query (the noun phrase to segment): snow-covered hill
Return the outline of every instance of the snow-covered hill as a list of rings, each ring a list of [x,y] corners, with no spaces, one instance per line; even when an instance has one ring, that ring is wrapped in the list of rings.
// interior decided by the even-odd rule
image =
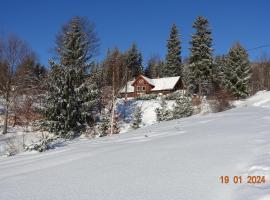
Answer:
[[[27,200],[31,199],[48,200],[64,200],[68,199],[85,200],[93,199],[100,200],[185,200],[270,200],[270,92],[262,92],[244,102],[238,102],[239,107],[225,112],[200,116],[194,116],[184,119],[160,123],[133,131],[109,137],[100,138],[93,140],[81,139],[60,148],[42,153],[26,153],[11,157],[0,157],[0,200]],[[233,184],[231,179],[230,184],[222,184],[219,176],[242,176],[244,184]],[[266,184],[247,184],[245,178],[250,175],[266,176]]]
[[[120,123],[120,129],[121,133],[123,133],[128,131],[132,131],[131,125],[132,119],[132,115],[136,107],[140,107],[142,112],[142,126],[148,126],[157,123],[156,120],[156,114],[155,110],[160,107],[160,100],[153,99],[151,100],[135,100],[129,99],[126,104],[125,104],[123,99],[119,99],[118,102],[117,107],[117,111],[122,117],[122,119],[125,112],[126,118],[124,123],[123,119]],[[167,100],[168,107],[171,108],[172,106],[175,102],[174,100]]]

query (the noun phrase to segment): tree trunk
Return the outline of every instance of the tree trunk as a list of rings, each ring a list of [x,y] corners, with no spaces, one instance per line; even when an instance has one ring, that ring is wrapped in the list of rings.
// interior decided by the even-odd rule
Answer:
[[[5,114],[4,121],[4,125],[3,132],[1,133],[6,134],[7,133],[8,119],[8,113],[9,115],[8,111],[9,107],[8,104],[8,100],[6,103]]]
[[[113,94],[112,106],[111,113],[110,131],[110,135],[113,135],[114,133],[114,125],[115,111],[115,104],[114,99],[115,99]]]
[[[126,75],[125,73],[126,78],[125,83],[126,81],[125,86],[125,92],[124,107],[123,116],[123,120],[126,121],[126,111],[127,97],[127,88],[128,82],[127,69],[126,71]]]
[[[114,131],[114,117],[115,113],[114,108],[115,110],[115,104],[114,106],[115,102],[115,75],[114,70],[113,68],[112,81],[112,104],[111,115],[110,130],[110,135],[113,135]]]

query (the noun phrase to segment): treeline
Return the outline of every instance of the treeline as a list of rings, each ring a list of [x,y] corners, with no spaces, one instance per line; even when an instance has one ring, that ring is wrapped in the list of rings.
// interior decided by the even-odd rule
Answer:
[[[40,92],[44,89],[42,83],[44,79],[47,75],[47,68],[46,68],[37,62],[37,58],[34,52],[30,48],[23,40],[16,36],[12,35],[4,39],[0,39],[0,94],[4,101],[5,106],[4,113],[4,119],[3,134],[7,133],[8,124],[10,117],[9,113],[12,113],[12,125],[20,124],[23,121],[28,121],[29,118],[36,117],[36,115],[32,108],[32,105],[39,100],[39,96]]]
[[[182,60],[181,51],[181,40],[179,32],[175,24],[172,26],[169,37],[167,41],[167,52],[165,60],[156,55],[151,56],[147,63],[143,68],[142,56],[135,43],[126,52],[122,52],[117,48],[108,51],[105,60],[96,66],[105,79],[103,85],[114,85],[118,89],[124,86],[125,83],[140,74],[143,74],[150,78],[157,78],[175,76],[180,76],[189,94],[194,95],[211,97],[221,93],[229,95],[232,98],[244,98],[253,93],[252,80],[252,64],[249,60],[247,50],[239,43],[235,43],[231,48],[227,54],[215,56],[214,54],[212,34],[208,20],[202,17],[198,17],[193,24],[194,31],[190,43],[190,54],[188,58]]]
[[[151,78],[156,78],[174,76],[180,76],[189,95],[210,98],[218,96],[218,98],[244,98],[261,89],[269,89],[270,85],[269,59],[265,59],[255,63],[249,61],[248,54],[244,47],[238,43],[234,44],[226,55],[214,56],[212,34],[208,20],[203,17],[198,17],[193,24],[194,31],[190,43],[190,56],[184,60],[181,55],[181,38],[177,26],[173,24],[167,42],[167,53],[164,60],[155,54],[147,61],[147,66],[143,66],[143,56],[135,43],[131,44],[130,48],[122,53],[118,48],[108,49],[105,59],[97,63],[95,59],[99,46],[99,39],[94,25],[85,18],[79,17],[74,17],[63,26],[56,37],[54,58],[49,61],[49,68],[40,65],[34,53],[23,40],[13,36],[1,40],[0,47],[0,94],[3,98],[5,103],[5,112],[3,133],[6,134],[11,115],[13,125],[18,124],[22,121],[41,120],[43,128],[62,137],[73,138],[85,132],[95,132],[96,126],[101,132],[101,136],[120,132],[117,122],[119,116],[115,111],[116,101],[120,90],[130,80],[141,74]],[[25,119],[19,120],[23,115]]]

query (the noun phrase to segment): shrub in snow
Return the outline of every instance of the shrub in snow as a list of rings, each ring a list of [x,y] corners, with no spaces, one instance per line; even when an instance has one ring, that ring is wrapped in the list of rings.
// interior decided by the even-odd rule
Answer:
[[[11,156],[15,155],[21,151],[21,146],[22,146],[17,140],[15,136],[13,136],[9,138],[5,141],[5,145],[4,149],[5,147],[6,156]]]
[[[99,124],[98,122],[98,127],[100,134],[101,137],[105,136],[109,134],[110,124],[110,113],[108,111],[104,110],[103,110],[101,114]]]
[[[139,128],[142,123],[142,112],[141,107],[136,107],[133,114],[133,120],[131,126],[131,127],[135,129]]]
[[[229,93],[223,90],[220,90],[216,92],[214,96],[211,97],[211,101],[210,102],[211,108],[213,112],[221,112],[226,110],[232,107],[230,103],[230,101],[234,98]]]
[[[176,91],[172,93],[170,93],[164,96],[164,99],[167,100],[176,100],[185,94],[182,94],[185,92],[183,90],[179,90],[177,91]]]
[[[42,134],[41,138],[36,142],[32,143],[34,144],[26,145],[24,148],[25,151],[34,151],[43,152],[47,150],[52,149],[54,148],[53,143],[53,141],[57,138],[53,137],[49,136],[51,135],[46,134]]]
[[[171,110],[169,110],[166,102],[164,98],[161,98],[160,107],[155,110],[156,114],[156,118],[158,122],[163,121],[167,121],[172,119],[172,114]]]
[[[212,111],[210,104],[206,98],[206,96],[204,96],[202,100],[201,107],[201,114],[211,113]]]
[[[150,100],[155,99],[159,96],[156,94],[146,94],[144,95],[135,97],[136,100]]]
[[[111,130],[112,134],[116,134],[120,133],[119,120],[119,115],[117,114],[115,114],[115,116],[113,120],[113,128],[112,132]]]
[[[191,101],[191,98],[185,95],[180,95],[182,96],[179,96],[177,100],[176,100],[172,111],[173,119],[177,119],[190,116],[193,114],[193,109]]]

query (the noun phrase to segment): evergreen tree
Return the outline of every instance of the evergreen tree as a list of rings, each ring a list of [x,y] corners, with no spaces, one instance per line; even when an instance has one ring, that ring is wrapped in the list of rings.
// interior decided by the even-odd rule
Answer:
[[[227,91],[234,95],[235,97],[239,98],[243,98],[248,96],[249,94],[249,83],[251,75],[251,66],[248,57],[247,51],[238,43],[236,43],[230,50],[227,57],[224,72],[224,85]]]
[[[89,72],[89,58],[87,54],[89,46],[89,40],[88,35],[84,33],[84,28],[79,17],[76,17],[71,20],[67,26],[67,30],[63,38],[61,48],[59,53],[61,62],[59,65],[51,61],[52,70],[49,75],[48,86],[47,85],[48,91],[44,105],[44,114],[47,119],[49,131],[53,132],[63,137],[72,138],[84,131],[87,125],[92,126],[94,122],[94,113],[96,109],[98,92],[95,84],[91,79],[87,78],[87,72]]]
[[[160,107],[155,110],[156,114],[156,118],[158,122],[163,121],[167,121],[172,119],[172,114],[170,110],[169,110],[166,102],[164,98],[161,98]]]
[[[110,128],[112,128],[111,132],[112,134],[116,134],[120,133],[119,121],[119,117],[118,113],[116,113],[113,118],[113,126]]]
[[[172,115],[173,113],[173,119],[177,119],[190,116],[193,114],[193,109],[191,101],[191,98],[185,95],[180,95],[176,101],[173,107]]]
[[[126,56],[126,67],[127,67],[129,71],[129,75],[128,79],[134,78],[143,73],[142,58],[142,54],[139,52],[135,43],[133,43],[131,48],[127,51]]]
[[[95,84],[97,91],[97,109],[100,113],[101,112],[102,106],[102,100],[101,102],[102,96],[102,90],[105,85],[106,81],[104,78],[104,71],[100,64],[98,63],[94,63],[90,73],[89,79],[88,77],[87,81],[91,83],[91,82]]]
[[[146,77],[153,78],[157,78],[161,77],[161,72],[163,63],[158,56],[154,55],[153,57],[152,55],[148,62],[147,66],[144,73]]]
[[[133,119],[131,127],[135,129],[140,128],[140,126],[142,122],[142,111],[140,107],[136,107],[134,112],[133,115]]]
[[[196,30],[195,34],[192,35],[192,39],[190,43],[191,45],[191,54],[189,60],[189,72],[188,83],[189,91],[193,94],[195,93],[200,95],[207,95],[211,92],[212,88],[213,77],[212,75],[213,65],[212,50],[213,52],[212,45],[212,41],[211,30],[209,29],[209,25],[208,20],[202,17],[198,17],[194,22],[193,26]]]
[[[224,55],[220,55],[222,56],[216,56],[214,62],[215,68],[214,66],[213,73],[213,83],[214,91],[218,92],[218,90],[222,90],[224,86],[223,87],[224,77],[224,72],[226,65],[226,56]]]
[[[174,24],[173,23],[167,45],[168,51],[166,57],[166,64],[164,68],[163,69],[163,74],[165,77],[174,76],[182,76],[182,68],[181,53],[181,49],[178,31],[176,25]]]

